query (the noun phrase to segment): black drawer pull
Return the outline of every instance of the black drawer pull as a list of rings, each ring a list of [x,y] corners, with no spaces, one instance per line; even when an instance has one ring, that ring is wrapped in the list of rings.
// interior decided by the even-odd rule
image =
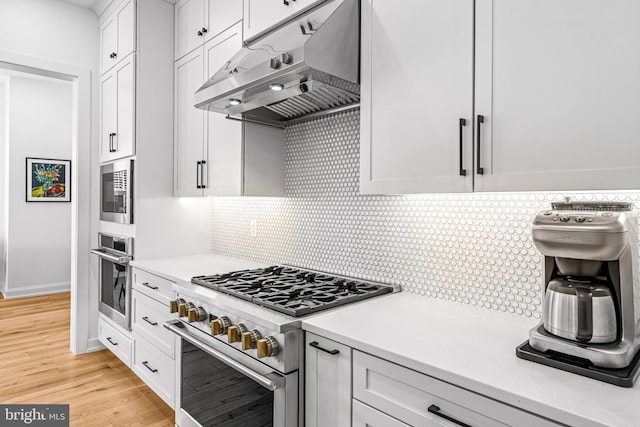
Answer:
[[[156,286],[152,286],[147,282],[143,282],[142,285],[147,287],[153,290],[158,290],[158,287]]]
[[[339,350],[336,349],[332,350],[328,350],[320,346],[318,342],[314,341],[309,343],[310,346],[327,353],[333,355],[335,355],[339,354]]]
[[[157,369],[151,368],[148,363],[148,361],[143,361],[142,364],[149,370],[153,373],[155,373],[159,370]]]
[[[464,427],[473,427],[468,424],[462,422],[458,420],[440,412],[440,407],[439,407],[435,405],[430,405],[428,408],[428,412],[429,412],[437,416],[447,420],[457,425]]]
[[[107,337],[106,340],[113,345],[116,346],[118,345],[118,343],[113,341],[111,337]]]
[[[143,320],[153,326],[157,326],[158,324],[159,323],[150,321],[148,317],[146,316],[141,318],[143,319],[141,320]]]

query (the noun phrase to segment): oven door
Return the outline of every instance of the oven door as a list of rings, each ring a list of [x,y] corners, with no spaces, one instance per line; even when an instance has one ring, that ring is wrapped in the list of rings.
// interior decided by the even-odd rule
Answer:
[[[100,294],[99,311],[127,330],[131,330],[130,323],[131,287],[129,264],[130,256],[121,256],[113,254],[101,249],[92,249],[91,252],[99,256],[99,289]]]
[[[101,220],[127,224],[133,224],[133,218],[132,192],[133,184],[133,160],[124,160],[115,162],[101,166],[101,192],[100,201],[101,205],[100,216]]]
[[[180,336],[178,375],[177,379],[179,408],[176,412],[176,425],[180,427],[203,426],[213,426],[236,427],[242,426],[263,427],[271,426],[280,427],[296,427],[298,423],[298,371],[282,375],[268,366],[232,347],[221,342],[178,320],[170,320],[163,326]]]

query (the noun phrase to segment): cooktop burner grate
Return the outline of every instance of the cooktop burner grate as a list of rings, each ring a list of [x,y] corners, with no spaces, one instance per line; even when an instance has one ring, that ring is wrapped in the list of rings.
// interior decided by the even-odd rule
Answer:
[[[210,276],[196,276],[191,279],[193,283],[213,289],[295,317],[300,316],[379,295],[392,292],[392,286],[337,277],[325,274],[283,266],[272,266],[266,268],[240,271]]]

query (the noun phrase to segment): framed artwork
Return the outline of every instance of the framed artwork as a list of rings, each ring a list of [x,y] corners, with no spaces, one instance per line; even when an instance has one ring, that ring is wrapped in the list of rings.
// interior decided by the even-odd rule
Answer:
[[[70,185],[71,173],[71,161],[67,160],[32,158],[26,158],[26,202],[71,202],[71,189]]]

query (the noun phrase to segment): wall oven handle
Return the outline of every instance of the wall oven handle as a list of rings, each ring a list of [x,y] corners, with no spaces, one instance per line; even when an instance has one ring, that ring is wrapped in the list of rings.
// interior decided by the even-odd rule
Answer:
[[[110,261],[118,264],[127,265],[131,261],[132,257],[127,255],[119,256],[110,254],[103,250],[99,249],[91,249],[90,252]]]
[[[164,323],[164,327],[176,334],[186,341],[215,358],[241,373],[259,384],[270,391],[274,391],[280,388],[282,384],[272,380],[248,368],[240,363],[210,347],[196,336],[187,331],[179,320],[170,320]]]

